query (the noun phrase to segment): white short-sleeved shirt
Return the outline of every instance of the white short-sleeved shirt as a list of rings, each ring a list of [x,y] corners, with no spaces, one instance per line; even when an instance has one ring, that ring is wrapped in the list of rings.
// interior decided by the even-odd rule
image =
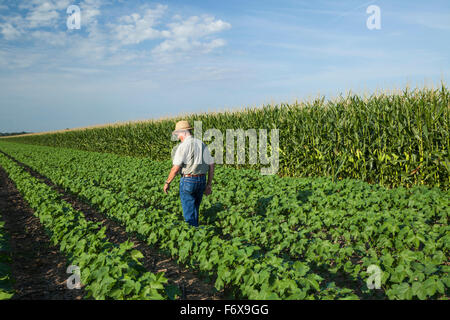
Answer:
[[[177,148],[173,159],[173,165],[181,166],[181,174],[192,174],[196,175],[201,174],[206,174],[209,169],[209,165],[214,163],[214,159],[213,159],[207,146],[200,140],[191,136],[187,136],[184,140]]]

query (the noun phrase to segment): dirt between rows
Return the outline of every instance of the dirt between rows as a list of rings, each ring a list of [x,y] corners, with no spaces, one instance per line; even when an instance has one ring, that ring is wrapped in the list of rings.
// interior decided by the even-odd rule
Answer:
[[[0,166],[0,211],[5,222],[5,230],[9,233],[12,262],[11,267],[11,276],[13,280],[13,287],[15,294],[11,299],[16,300],[80,300],[85,293],[83,289],[68,290],[66,282],[70,275],[66,273],[68,262],[59,249],[51,244],[50,239],[38,218],[34,216],[32,211],[4,170]]]
[[[139,250],[145,257],[141,260],[147,270],[154,273],[159,272],[164,272],[169,284],[175,285],[180,289],[181,295],[180,299],[187,300],[218,300],[226,298],[223,292],[215,289],[213,284],[205,279],[196,272],[179,265],[174,259],[155,248],[151,247],[144,242],[138,239],[135,235],[127,233],[124,227],[106,217],[90,205],[76,196],[54,184],[48,179],[24,164],[5,154],[32,175],[48,185],[61,194],[61,199],[71,204],[73,208],[84,213],[87,220],[101,223],[106,229],[106,233],[107,240],[115,244],[119,244],[127,240],[132,241],[135,245],[135,249]],[[14,260],[14,255],[20,255],[24,247],[34,246],[35,237],[28,237],[21,239],[22,247],[12,248]],[[25,228],[28,222],[14,218],[15,215],[8,214],[10,223],[16,228]],[[10,206],[9,211],[16,209],[16,203],[9,199],[5,201],[0,202],[0,209],[3,213],[9,210],[2,205]],[[15,188],[2,168],[2,174],[1,194],[6,186]],[[22,289],[24,285],[33,289],[38,297],[42,287],[35,287],[30,284],[22,284],[18,281],[18,288]],[[44,252],[40,251],[36,256],[36,260],[46,259],[48,252]],[[23,201],[19,209],[26,208],[32,216],[31,210],[24,202],[19,195],[15,197]],[[75,290],[68,290],[65,285],[58,289],[62,293],[68,291],[73,294]],[[55,274],[50,274],[48,280],[52,281],[56,276],[58,284],[61,279]],[[62,266],[64,273],[63,281],[71,275],[65,274],[65,268],[66,264]],[[25,266],[28,262],[31,267],[36,266],[36,261],[24,262]],[[39,224],[39,220],[36,217],[33,222]],[[51,252],[58,251],[58,248],[53,248]],[[39,229],[39,225],[35,225],[34,228]],[[15,269],[17,265],[13,264],[12,268]],[[17,230],[21,233],[24,230]],[[65,296],[60,298],[65,300]],[[68,299],[72,298],[69,294]],[[29,277],[35,276],[30,274]],[[21,277],[25,277],[22,273]]]

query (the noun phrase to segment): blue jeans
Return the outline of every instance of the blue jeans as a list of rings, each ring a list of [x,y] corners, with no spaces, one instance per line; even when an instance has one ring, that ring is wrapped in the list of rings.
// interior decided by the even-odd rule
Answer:
[[[181,177],[180,182],[180,197],[185,221],[191,226],[198,227],[199,213],[199,209],[206,186],[206,176],[200,176],[198,177]]]

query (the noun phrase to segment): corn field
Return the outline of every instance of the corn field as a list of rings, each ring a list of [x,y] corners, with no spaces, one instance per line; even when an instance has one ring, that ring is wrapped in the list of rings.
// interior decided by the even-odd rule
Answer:
[[[347,178],[353,178],[388,187],[426,185],[448,190],[450,179],[450,136],[449,89],[443,84],[439,89],[406,89],[399,93],[373,95],[367,98],[352,94],[330,101],[321,98],[311,101],[291,104],[267,105],[260,108],[249,108],[239,111],[208,114],[195,114],[182,118],[191,122],[202,121],[203,131],[213,128],[225,133],[226,129],[279,129],[280,137],[279,147],[280,161],[278,175],[300,177],[329,176],[336,180]],[[32,144],[54,146],[150,158],[154,160],[165,160],[170,158],[172,147],[177,143],[171,141],[171,133],[180,117],[165,120],[136,123],[55,133],[8,138],[4,140]],[[258,165],[233,165],[241,167],[258,167]]]

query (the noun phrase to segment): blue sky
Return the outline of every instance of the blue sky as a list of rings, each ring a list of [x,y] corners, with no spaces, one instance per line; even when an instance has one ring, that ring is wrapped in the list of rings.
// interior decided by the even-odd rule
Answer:
[[[448,83],[450,66],[450,1],[304,1],[230,0],[176,1],[46,0],[0,1],[0,132],[25,131],[46,131],[122,121],[150,119],[189,113],[259,106],[266,103],[292,102],[316,97],[320,94],[332,97],[350,91],[359,93],[379,90],[439,84],[442,79]],[[77,4],[81,10],[81,30],[67,30],[67,7]],[[381,15],[381,30],[369,30],[365,24],[370,15],[365,10],[371,5],[378,5]]]

